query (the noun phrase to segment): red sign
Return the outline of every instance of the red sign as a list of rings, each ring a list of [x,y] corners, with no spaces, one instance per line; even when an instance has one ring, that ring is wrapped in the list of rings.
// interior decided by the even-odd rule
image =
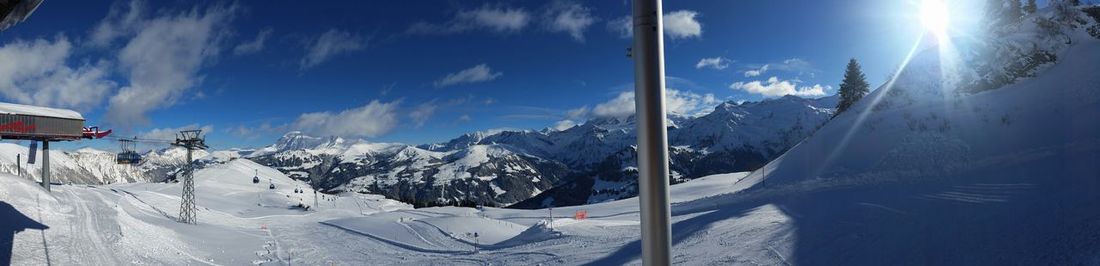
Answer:
[[[587,218],[587,211],[585,210],[580,210],[575,213],[574,219],[579,220],[583,220]]]
[[[32,124],[26,124],[21,121],[16,121],[4,124],[0,124],[0,132],[8,132],[27,133],[31,133],[35,130],[36,126]]]

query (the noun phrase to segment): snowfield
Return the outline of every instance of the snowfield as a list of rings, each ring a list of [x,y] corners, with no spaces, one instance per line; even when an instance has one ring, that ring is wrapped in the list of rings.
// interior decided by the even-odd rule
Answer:
[[[177,224],[180,184],[152,183],[119,184],[100,186],[55,186],[51,195],[29,180],[11,175],[0,175],[0,202],[13,205],[15,211],[4,215],[25,217],[48,226],[46,230],[27,230],[14,234],[12,257],[14,264],[78,264],[104,265],[135,264],[207,264],[215,265],[268,264],[306,264],[367,265],[411,263],[417,265],[550,264],[581,264],[599,259],[621,245],[637,239],[637,201],[629,200],[551,210],[555,219],[548,223],[550,210],[481,209],[449,207],[412,209],[409,205],[373,195],[358,194],[326,195],[315,205],[307,185],[289,178],[277,171],[244,159],[237,159],[199,170],[195,172],[199,225]],[[746,173],[709,176],[674,186],[674,202],[685,202],[723,193]],[[587,210],[589,219],[575,221],[574,216],[579,210]],[[294,208],[300,202],[311,206],[310,211]],[[251,182],[257,171],[262,179],[258,185]],[[293,193],[300,186],[309,193]]]
[[[956,93],[943,85],[941,60],[935,49],[919,52],[891,85],[882,87],[757,172],[710,175],[671,186],[673,263],[688,265],[777,265],[786,264],[837,265],[1100,265],[1100,74],[1100,41],[1080,26],[1063,28],[1072,44],[1039,46],[1057,55],[1058,63],[1038,68],[1035,75],[1007,86],[976,93]],[[640,253],[638,200],[634,198],[561,208],[525,210],[517,209],[441,207],[419,209],[376,195],[349,193],[325,195],[315,202],[311,187],[276,170],[239,157],[220,156],[195,173],[199,224],[176,224],[181,187],[171,183],[138,183],[97,186],[60,185],[49,194],[28,179],[0,173],[0,256],[9,255],[2,244],[11,243],[14,265],[73,264],[102,265],[138,264],[279,265],[638,265]],[[491,147],[471,148],[493,155]],[[1040,16],[1052,15],[1052,9],[1044,9]],[[587,219],[575,219],[579,213],[587,213]]]

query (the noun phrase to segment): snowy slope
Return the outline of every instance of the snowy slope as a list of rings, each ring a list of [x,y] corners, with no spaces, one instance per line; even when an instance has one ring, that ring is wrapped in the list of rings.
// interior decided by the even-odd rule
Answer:
[[[1031,15],[1015,33],[993,42],[1004,41],[1025,47],[1034,47],[1057,55],[1057,62],[1040,66],[1031,75],[1006,86],[974,93],[958,91],[965,86],[943,85],[943,64],[936,48],[918,53],[893,84],[877,89],[849,112],[842,114],[776,160],[739,182],[732,190],[741,192],[681,205],[673,213],[701,213],[701,218],[674,224],[674,236],[684,257],[716,254],[706,250],[725,247],[720,241],[713,242],[692,240],[734,238],[754,243],[756,249],[728,259],[744,263],[764,261],[804,264],[1100,264],[1096,251],[1100,248],[1100,209],[1095,208],[1100,202],[1100,165],[1100,74],[1100,40],[1088,35],[1084,29],[1097,25],[1090,19],[1088,25],[1059,24],[1060,28],[1073,42],[1049,42],[1048,32],[1026,25],[1037,20]],[[985,64],[976,60],[1011,62],[1014,58],[970,58],[965,64]],[[636,259],[636,252],[628,252],[612,261],[624,262]],[[1046,9],[1038,15],[1062,21],[1053,9]],[[753,231],[751,237],[738,232]]]
[[[1086,27],[1066,28],[1074,43],[1051,50],[1059,59],[1014,84],[980,92],[956,94],[938,84],[938,54],[920,52],[891,89],[881,88],[758,172],[706,176],[671,186],[673,263],[689,265],[809,264],[866,265],[996,265],[1015,264],[1094,265],[1100,263],[1100,193],[1100,81],[1100,40],[1086,34]],[[21,230],[12,236],[14,264],[127,264],[488,265],[639,265],[638,200],[633,198],[579,206],[533,210],[445,207],[410,209],[409,205],[371,195],[349,193],[327,197],[310,212],[290,208],[302,196],[286,189],[306,184],[246,159],[212,163],[196,173],[200,225],[183,225],[172,222],[179,200],[179,185],[162,183],[118,184],[97,187],[61,185],[50,195],[26,179],[0,173],[0,227]],[[479,147],[450,159],[471,163],[516,152],[499,145]],[[274,191],[250,182],[257,171],[279,187]],[[588,213],[588,219],[573,219],[580,210]],[[872,100],[881,96],[884,107],[875,107]]]
[[[143,182],[151,179],[142,170],[126,165],[119,165],[115,163],[115,154],[108,152],[87,148],[69,152],[57,150],[50,150],[51,172],[54,182],[82,184],[101,184],[127,182]],[[23,160],[20,164],[25,178],[33,180],[41,180],[41,166],[42,154],[40,149],[37,154],[37,163],[28,165],[27,160],[29,150],[27,146],[10,143],[0,143],[0,172],[14,174],[18,172],[16,161],[17,155]]]
[[[179,185],[166,183],[118,184],[98,187],[57,185],[51,195],[30,182],[7,174],[0,177],[0,213],[47,226],[45,231],[29,229],[13,235],[13,264],[87,264],[104,265],[131,264],[259,264],[266,265],[299,264],[313,265],[442,264],[448,265],[519,264],[579,264],[597,259],[631,238],[626,232],[636,225],[636,201],[617,201],[589,207],[592,218],[581,221],[570,219],[575,209],[554,210],[553,231],[546,221],[546,210],[477,209],[449,207],[412,210],[407,205],[373,195],[326,195],[317,208],[308,212],[287,208],[296,194],[286,189],[268,190],[264,184],[253,185],[249,179],[255,169],[281,187],[291,187],[297,182],[243,158],[195,172],[199,225],[184,225],[173,222],[179,202]],[[719,194],[745,173],[707,177],[673,187],[674,202],[685,202]],[[11,218],[0,221],[0,227],[9,228]],[[272,201],[257,206],[258,198]]]
[[[669,130],[671,175],[674,183],[712,174],[753,170],[758,168],[812,134],[832,117],[836,104],[836,96],[817,99],[805,99],[793,96],[754,102],[735,103],[729,102],[721,104],[711,113],[695,118],[683,120]],[[614,152],[604,155],[603,159],[589,171],[585,172],[577,178],[513,206],[520,208],[540,208],[594,203],[631,197],[636,195],[636,160],[634,146],[633,123],[628,121],[624,127],[620,121],[607,121],[614,130],[606,130],[604,134],[579,134],[583,136],[602,136],[604,140],[613,138],[617,144],[582,142],[573,142],[568,150],[584,150],[583,154],[597,154],[603,151],[592,151],[601,147]],[[602,126],[586,124],[563,131],[562,135],[588,131],[587,127],[602,128]]]
[[[634,170],[633,147],[635,142],[633,117],[621,118],[598,118],[562,131],[498,130],[469,133],[445,143],[415,146],[392,143],[373,143],[361,140],[351,141],[336,137],[311,137],[298,132],[289,132],[275,143],[245,156],[264,165],[273,167],[302,180],[315,178],[317,187],[331,191],[354,191],[383,194],[388,197],[420,205],[448,205],[460,203],[502,206],[524,201],[528,207],[540,207],[530,199],[552,189],[555,193],[539,196],[575,199],[551,201],[561,206],[626,198],[634,195],[633,184]],[[806,99],[791,96],[757,102],[720,104],[712,113],[698,117],[676,117],[676,126],[671,129],[674,181],[679,182],[712,174],[756,169],[810,134],[832,116],[837,97]]]
[[[45,225],[47,230],[21,230],[10,239],[2,239],[14,244],[11,256],[15,265],[37,265],[41,264],[84,265],[157,264],[162,265],[209,264],[221,265],[309,263],[314,264],[327,264],[337,258],[335,252],[312,256],[312,252],[334,249],[341,244],[330,238],[316,238],[324,234],[337,234],[342,232],[316,222],[326,220],[408,208],[407,204],[384,199],[376,195],[325,195],[310,212],[292,208],[302,197],[312,205],[312,195],[293,193],[294,188],[304,185],[288,178],[277,171],[239,158],[222,164],[213,164],[195,173],[199,225],[185,225],[174,222],[179,206],[180,184],[158,183],[117,184],[102,186],[55,185],[53,193],[47,193],[29,180],[0,173],[0,213],[6,218],[0,221],[0,231],[27,224],[10,222],[28,220]],[[252,185],[251,180],[257,170],[266,181]],[[310,245],[310,249],[298,248],[289,251],[287,245]],[[344,242],[358,237],[335,237]],[[268,189],[268,182],[276,184],[277,190]]]
[[[348,142],[340,138],[314,138],[292,132],[287,134],[275,144],[245,156],[264,165],[270,166],[302,180],[313,180],[315,186],[331,192],[348,191],[380,194],[407,202],[419,204],[454,204],[460,202],[472,202],[489,205],[505,205],[523,200],[543,190],[549,189],[563,177],[567,171],[566,166],[523,153],[510,146],[502,145],[474,145],[458,150],[444,152],[432,151],[409,145],[392,143],[373,143],[360,140]]]

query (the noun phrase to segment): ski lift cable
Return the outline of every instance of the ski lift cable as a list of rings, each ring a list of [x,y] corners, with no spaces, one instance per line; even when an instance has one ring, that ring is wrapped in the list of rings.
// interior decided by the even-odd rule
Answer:
[[[118,141],[128,141],[146,143],[163,143],[168,144],[173,142],[173,140],[156,139],[148,138],[128,137],[108,136],[104,137],[104,138],[113,140]]]
[[[116,141],[126,141],[139,143],[156,144],[171,144],[175,142],[174,140],[158,139],[149,138],[127,137],[108,136],[104,139],[110,139]],[[213,149],[215,148],[209,145],[206,145],[206,149]]]

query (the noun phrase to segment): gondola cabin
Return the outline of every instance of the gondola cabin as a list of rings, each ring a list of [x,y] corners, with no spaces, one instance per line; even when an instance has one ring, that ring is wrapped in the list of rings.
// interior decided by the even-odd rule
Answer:
[[[120,139],[119,141],[121,150],[116,156],[116,164],[124,164],[135,165],[140,163],[142,159],[142,155],[135,151],[136,149],[136,141],[128,139]]]
[[[132,165],[139,164],[142,159],[142,155],[136,152],[132,151],[124,151],[116,154],[116,164],[127,164]]]

